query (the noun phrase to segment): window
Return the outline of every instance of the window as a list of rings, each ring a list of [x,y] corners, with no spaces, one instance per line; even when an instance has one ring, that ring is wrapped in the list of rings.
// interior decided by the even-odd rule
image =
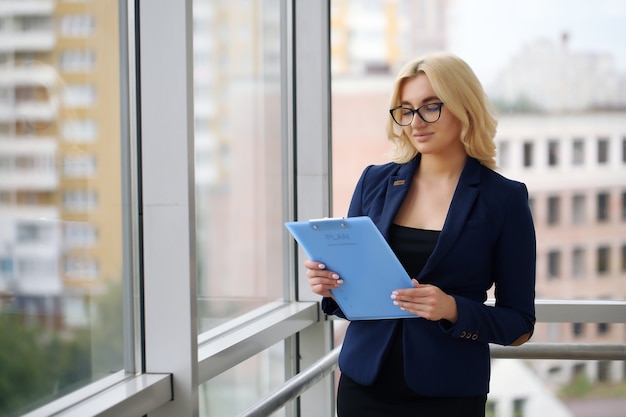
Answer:
[[[572,143],[572,164],[576,166],[584,164],[585,143],[583,139],[574,139]]]
[[[626,273],[626,244],[623,244],[621,248],[621,269],[622,273]]]
[[[625,137],[623,138],[622,139],[622,163],[626,163],[626,137]]]
[[[561,270],[560,272],[561,265],[560,267],[561,259],[561,255],[560,251],[556,250],[552,250],[548,252],[548,279],[555,279],[560,277]]]
[[[118,35],[129,22],[118,22],[129,2],[93,0],[71,5],[53,1],[2,1],[0,23],[0,79],[0,115],[0,293],[11,287],[12,300],[8,306],[0,295],[0,352],[11,352],[0,356],[0,373],[10,384],[0,383],[0,415],[22,415],[92,384],[114,379],[118,382],[142,368],[130,329],[140,329],[131,304],[138,295],[132,293],[134,276],[127,265],[133,264],[129,205],[124,190],[131,188],[128,145],[122,135],[133,128],[122,124],[121,116],[127,113],[119,92],[130,90],[123,79],[129,75],[119,55],[125,60],[129,52]],[[82,146],[94,142],[100,134],[108,139],[103,147]],[[86,181],[95,174],[95,160],[101,162],[98,181]],[[95,99],[97,88],[105,89],[107,93]],[[63,16],[66,10],[80,10],[79,14]],[[94,209],[101,205],[107,207],[95,216]],[[99,32],[94,31],[95,21],[102,25]],[[56,415],[38,410],[35,415]]]
[[[606,246],[601,246],[597,248],[597,268],[596,268],[598,275],[605,275],[609,272],[610,268],[610,247]]]
[[[93,15],[87,14],[75,14],[71,15],[65,15],[60,17],[60,34],[65,37],[84,38],[91,36],[93,34],[95,26],[95,19]]]
[[[533,142],[524,142],[523,145],[523,166],[528,168],[533,166]]]
[[[605,222],[609,220],[609,201],[610,197],[609,193],[605,192],[601,192],[597,194],[597,218],[596,216],[598,222]]]
[[[89,190],[76,189],[72,190],[68,190],[63,193],[63,198],[64,208],[69,211],[82,212],[92,211],[96,209],[98,204],[97,199],[97,192],[94,190]]]
[[[623,193],[622,191],[621,206],[621,217],[624,222],[626,219],[626,191],[624,191]]]
[[[65,264],[65,275],[69,278],[75,280],[95,280],[99,275],[99,266],[97,260],[92,258],[89,255],[83,254],[81,255],[70,255],[66,257]]]
[[[199,256],[197,265],[200,333],[209,330],[225,318],[242,314],[268,302],[283,299],[282,271],[282,252],[276,248],[281,247],[283,239],[282,210],[284,168],[281,163],[281,105],[280,62],[264,57],[281,49],[280,26],[280,2],[269,2],[263,13],[238,13],[234,2],[224,2],[222,6],[210,5],[213,10],[233,14],[238,19],[217,21],[217,13],[195,15],[194,24],[195,54],[211,57],[198,63],[194,75],[196,174],[196,243]],[[226,36],[220,41],[231,42],[232,49],[215,48],[213,27],[219,23],[227,33],[237,33],[236,41]],[[249,279],[250,275],[257,277],[252,283]],[[220,108],[224,111],[205,111]],[[239,49],[237,45],[248,45]]]
[[[559,223],[560,213],[560,196],[549,196],[548,199],[548,206],[547,221],[549,225],[555,225]]]
[[[63,158],[63,172],[66,177],[77,178],[88,178],[94,176],[96,172],[96,160],[94,155],[68,155]]]
[[[60,69],[64,72],[81,72],[81,73],[93,71],[96,66],[95,57],[95,52],[92,50],[67,50],[60,53]]]
[[[63,104],[67,107],[87,107],[95,104],[96,98],[95,86],[88,84],[69,84],[64,87],[62,93],[62,98]]]
[[[70,222],[68,221],[64,223],[63,235],[65,247],[88,247],[98,243],[98,235],[97,228],[93,223],[85,222]]]
[[[585,323],[572,323],[572,332],[575,337],[579,337],[583,335],[584,333],[584,331]]]
[[[575,248],[572,253],[572,276],[579,279],[585,277],[586,272],[585,269],[585,250],[581,248]]]
[[[66,142],[85,143],[94,142],[97,138],[98,134],[97,127],[95,120],[90,120],[70,119],[62,122],[62,128],[61,133],[62,137]]]
[[[602,165],[607,164],[609,160],[609,140],[605,138],[600,138],[597,142],[597,162]]]
[[[558,166],[559,162],[559,142],[556,140],[549,140],[548,143],[548,166],[553,167]]]
[[[585,215],[586,199],[584,194],[577,194],[573,196],[572,203],[572,222],[575,224],[583,224],[585,221]]]
[[[608,334],[610,330],[610,324],[608,323],[597,323],[597,332],[598,336],[602,336]]]
[[[527,417],[526,411],[527,405],[527,400],[528,399],[524,398],[513,399],[513,412],[512,417]]]

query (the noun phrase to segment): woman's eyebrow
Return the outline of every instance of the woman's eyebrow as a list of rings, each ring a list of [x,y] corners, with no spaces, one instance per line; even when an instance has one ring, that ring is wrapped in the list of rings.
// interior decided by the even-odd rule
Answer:
[[[436,96],[430,96],[425,98],[420,102],[423,104],[424,104],[435,101],[439,101],[440,99]],[[412,106],[412,103],[404,100],[402,101],[401,101],[400,105],[404,106],[405,105]]]

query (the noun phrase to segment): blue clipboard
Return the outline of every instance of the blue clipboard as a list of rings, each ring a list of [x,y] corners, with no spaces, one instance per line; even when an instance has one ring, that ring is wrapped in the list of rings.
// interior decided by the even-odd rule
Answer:
[[[360,217],[317,219],[308,221],[288,222],[284,224],[310,259],[325,264],[327,269],[338,273],[344,282],[341,286],[330,291],[348,320],[361,320],[407,318],[419,317],[398,308],[390,297],[393,290],[413,287],[409,276],[378,229],[368,216]]]

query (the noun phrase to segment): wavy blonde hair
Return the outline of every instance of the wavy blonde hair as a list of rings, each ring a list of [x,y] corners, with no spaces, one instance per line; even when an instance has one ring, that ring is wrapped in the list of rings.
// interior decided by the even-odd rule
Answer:
[[[390,109],[400,105],[400,91],[405,80],[413,78],[422,73],[427,76],[436,94],[449,110],[461,121],[462,127],[460,140],[463,144],[468,155],[477,159],[488,168],[495,169],[496,165],[495,157],[496,149],[494,139],[497,125],[496,110],[484,91],[480,82],[471,68],[464,60],[450,53],[435,53],[418,58],[407,63],[400,71],[395,81],[391,98]],[[396,125],[390,115],[387,122],[387,132],[388,138],[394,145],[389,155],[394,162],[405,163],[417,156],[417,151],[401,127]]]

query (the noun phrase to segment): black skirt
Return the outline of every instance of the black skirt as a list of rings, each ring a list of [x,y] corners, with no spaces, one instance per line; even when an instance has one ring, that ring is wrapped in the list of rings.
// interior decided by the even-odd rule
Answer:
[[[394,337],[390,353],[376,382],[370,386],[360,385],[345,375],[341,375],[338,389],[337,404],[337,417],[485,417],[486,395],[469,397],[431,397],[419,395],[413,391],[407,386],[404,375],[402,344],[402,326],[400,322],[399,329]]]

